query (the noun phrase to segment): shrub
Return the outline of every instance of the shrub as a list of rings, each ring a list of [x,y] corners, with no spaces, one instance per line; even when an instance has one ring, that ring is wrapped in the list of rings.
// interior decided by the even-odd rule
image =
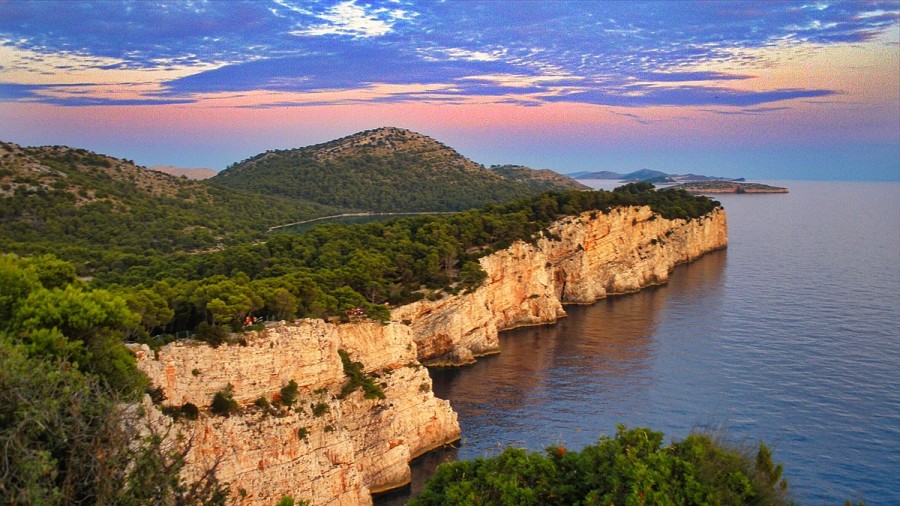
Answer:
[[[189,402],[182,405],[180,411],[181,415],[190,420],[196,420],[199,415],[199,408],[194,404]]]
[[[4,456],[0,464],[0,504],[66,505],[83,504],[126,505],[151,504],[188,504],[225,506],[229,488],[216,481],[216,467],[202,469],[197,482],[184,481],[181,474],[187,451],[183,445],[164,440],[135,410],[126,408],[123,396],[112,390],[104,378],[80,371],[71,363],[29,355],[25,347],[12,342],[0,331],[0,437]]]
[[[296,401],[298,393],[298,384],[292,379],[288,384],[281,388],[280,393],[280,398],[282,403],[286,406],[290,407]]]
[[[211,346],[215,348],[227,341],[230,333],[227,327],[222,326],[210,325],[205,322],[201,322],[198,326],[195,333],[194,338],[200,341],[208,343]]]
[[[160,387],[156,387],[147,390],[147,394],[150,396],[151,400],[154,404],[160,404],[167,399],[164,390]]]
[[[296,500],[291,496],[283,496],[275,506],[309,506],[309,502],[305,500]]]
[[[312,412],[315,417],[319,417],[323,415],[330,410],[330,406],[324,402],[320,402],[314,405],[311,405]]]
[[[468,261],[463,264],[460,270],[459,275],[460,282],[463,288],[467,291],[472,291],[481,285],[487,277],[487,273],[483,269],[479,263],[474,261]]]
[[[239,406],[233,397],[233,385],[229,384],[223,389],[215,394],[211,406],[211,411],[215,414],[223,416],[229,416],[239,411]]]
[[[352,361],[345,350],[339,349],[338,351],[343,365],[343,369],[349,380],[343,386],[338,398],[343,398],[360,388],[364,390],[364,398],[369,399],[385,399],[382,387],[375,382],[373,377],[365,374],[363,363],[356,361]]]

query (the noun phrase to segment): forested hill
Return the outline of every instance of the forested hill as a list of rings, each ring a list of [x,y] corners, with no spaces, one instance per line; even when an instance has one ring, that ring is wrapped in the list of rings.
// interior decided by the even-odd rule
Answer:
[[[576,189],[579,190],[590,190],[591,188],[581,183],[570,177],[546,169],[540,170],[518,165],[495,165],[490,167],[490,170],[511,180],[521,182],[527,184],[538,191],[560,191]]]
[[[0,141],[0,251],[27,254],[53,253],[90,270],[89,261],[95,264],[128,261],[130,257],[165,253],[197,251],[261,239],[269,226],[337,212],[325,206],[288,199],[268,197],[177,177],[139,167],[130,161],[64,146],[24,147]]]
[[[297,149],[268,151],[229,167],[210,180],[214,184],[250,190],[265,194],[304,199],[323,204],[368,211],[452,211],[469,209],[495,203],[507,202],[544,191],[525,182],[515,181],[473,162],[449,147],[431,138],[408,130],[387,127],[362,132],[326,143]]]

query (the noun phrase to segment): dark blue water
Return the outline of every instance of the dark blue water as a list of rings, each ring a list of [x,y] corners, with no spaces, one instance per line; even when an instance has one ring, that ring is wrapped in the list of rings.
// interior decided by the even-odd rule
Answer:
[[[570,316],[553,326],[515,330],[501,334],[502,353],[461,369],[432,371],[437,396],[448,399],[459,414],[463,437],[459,450],[431,456],[415,468],[420,477],[438,460],[492,455],[509,445],[537,450],[560,442],[573,450],[595,442],[600,434],[614,434],[616,423],[650,427],[678,440],[697,428],[721,431],[730,441],[754,445],[760,439],[769,444],[784,467],[796,499],[802,504],[839,504],[848,499],[874,505],[900,504],[900,183],[781,182],[791,194],[719,196],[729,216],[730,247],[678,268],[667,285],[581,307],[567,307]]]

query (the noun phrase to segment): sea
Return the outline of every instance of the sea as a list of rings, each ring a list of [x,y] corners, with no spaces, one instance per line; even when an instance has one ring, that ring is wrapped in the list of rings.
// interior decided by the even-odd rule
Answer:
[[[418,491],[439,462],[495,456],[509,445],[536,451],[553,444],[576,450],[596,442],[601,435],[615,435],[617,424],[663,431],[667,440],[680,439],[694,431],[711,432],[733,444],[755,447],[763,440],[773,451],[798,505],[813,505],[863,501],[868,505],[900,505],[900,182],[764,181],[791,190],[788,194],[716,195],[728,213],[729,247],[676,268],[668,284],[602,300],[590,306],[567,306],[568,317],[553,325],[501,332],[501,353],[464,368],[430,370],[436,396],[449,400],[458,413],[463,437],[455,447],[433,452],[414,461],[412,487],[376,499],[376,504],[401,504]]]

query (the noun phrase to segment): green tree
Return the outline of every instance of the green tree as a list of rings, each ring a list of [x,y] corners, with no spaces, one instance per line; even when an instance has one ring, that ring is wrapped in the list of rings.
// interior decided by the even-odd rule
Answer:
[[[487,277],[487,273],[483,269],[479,263],[474,261],[469,261],[464,263],[460,270],[459,277],[461,285],[464,289],[473,290],[481,285]]]
[[[510,448],[493,458],[442,464],[428,481],[422,493],[410,502],[411,506],[484,504],[533,505],[683,504],[774,505],[791,504],[786,484],[773,479],[771,456],[762,444],[756,456],[740,448],[729,447],[706,435],[694,434],[679,442],[664,446],[662,434],[643,428],[628,430],[621,425],[615,437],[604,437],[595,445],[588,446],[580,452],[570,452],[561,446],[547,448],[544,455]]]
[[[138,324],[138,317],[129,310],[124,299],[105,290],[88,291],[71,285],[61,288],[32,290],[18,306],[7,330],[34,356],[43,356],[70,361],[84,371],[96,374],[123,395],[133,397],[143,390],[147,379],[137,372],[133,355],[122,346],[122,337],[127,330]]]
[[[20,304],[24,302],[30,292],[42,287],[36,274],[31,270],[25,269],[17,256],[3,253],[0,257],[0,329],[9,327],[12,318]]]
[[[166,299],[159,293],[154,290],[148,289],[137,289],[127,291],[124,295],[128,308],[140,318],[140,327],[143,331],[143,335],[146,335],[154,329],[162,327],[171,322],[174,316],[174,310],[170,308]]]
[[[124,398],[101,377],[81,370],[64,357],[40,355],[0,332],[0,440],[3,444],[0,466],[0,504],[35,504],[50,505],[89,504],[186,504],[225,505],[228,489],[215,479],[215,467],[196,482],[183,482],[179,473],[189,446],[164,445],[162,436],[149,429],[140,409],[123,403]]]
[[[77,279],[77,275],[75,267],[70,263],[59,259],[51,254],[38,256],[25,259],[24,264],[28,269],[34,271],[39,281],[43,287],[48,289],[61,288],[75,283]]]

